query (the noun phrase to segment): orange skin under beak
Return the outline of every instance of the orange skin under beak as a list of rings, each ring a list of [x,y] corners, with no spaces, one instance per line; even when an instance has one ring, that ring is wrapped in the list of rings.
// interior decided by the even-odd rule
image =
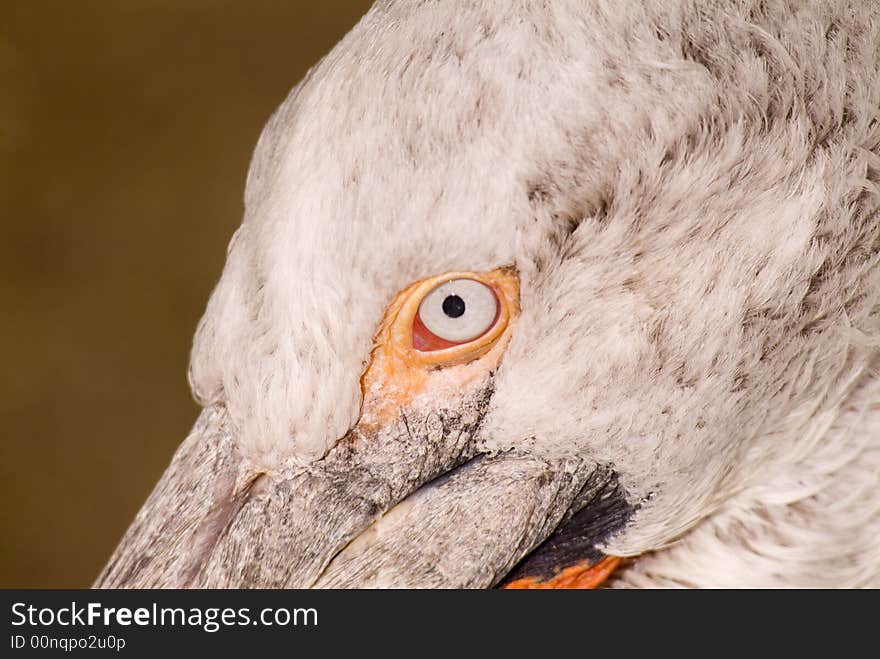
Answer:
[[[536,577],[527,577],[516,580],[504,586],[505,589],[595,589],[603,583],[619,565],[623,559],[616,556],[606,556],[598,562],[592,565],[585,563],[581,563],[565,568],[553,577],[545,581],[541,581]]]

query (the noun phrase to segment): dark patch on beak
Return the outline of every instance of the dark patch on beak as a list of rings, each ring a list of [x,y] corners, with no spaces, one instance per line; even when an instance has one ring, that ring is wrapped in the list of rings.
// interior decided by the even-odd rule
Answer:
[[[597,547],[623,528],[639,506],[628,503],[623,488],[619,483],[617,474],[609,468],[599,468],[594,472],[583,489],[584,500],[580,509],[574,506],[573,510],[548,539],[541,544],[524,559],[508,574],[500,585],[503,586],[520,579],[534,578],[544,582],[556,576],[564,569],[582,562],[596,563],[606,556]]]

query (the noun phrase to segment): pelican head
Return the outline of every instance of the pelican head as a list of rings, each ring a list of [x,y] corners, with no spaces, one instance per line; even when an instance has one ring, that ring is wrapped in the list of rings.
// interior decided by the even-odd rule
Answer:
[[[772,586],[880,584],[880,265],[880,13],[871,3],[701,2],[559,2],[548,3],[379,3],[299,84],[270,119],[257,146],[247,179],[244,217],[194,340],[189,381],[203,412],[96,583],[104,587],[550,587],[608,585]]]

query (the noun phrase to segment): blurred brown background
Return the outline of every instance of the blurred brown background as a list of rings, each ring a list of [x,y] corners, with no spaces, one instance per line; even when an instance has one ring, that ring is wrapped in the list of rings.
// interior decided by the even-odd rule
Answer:
[[[369,7],[367,0],[296,2],[198,0],[4,1],[0,2],[0,275],[3,378],[0,388],[0,586],[77,587],[90,585],[198,414],[185,380],[193,331],[224,262],[226,245],[241,217],[243,188],[250,154],[265,121],[295,83],[340,39]]]

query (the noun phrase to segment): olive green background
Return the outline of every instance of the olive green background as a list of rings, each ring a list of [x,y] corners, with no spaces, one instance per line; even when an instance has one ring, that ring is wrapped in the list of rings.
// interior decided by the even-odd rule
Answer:
[[[90,585],[198,414],[185,380],[193,331],[223,266],[226,245],[241,218],[243,190],[249,158],[263,124],[290,89],[348,30],[371,4],[365,1],[273,2],[266,0],[131,0],[77,1],[0,0],[0,285],[3,376],[0,393],[0,586],[77,587]]]

